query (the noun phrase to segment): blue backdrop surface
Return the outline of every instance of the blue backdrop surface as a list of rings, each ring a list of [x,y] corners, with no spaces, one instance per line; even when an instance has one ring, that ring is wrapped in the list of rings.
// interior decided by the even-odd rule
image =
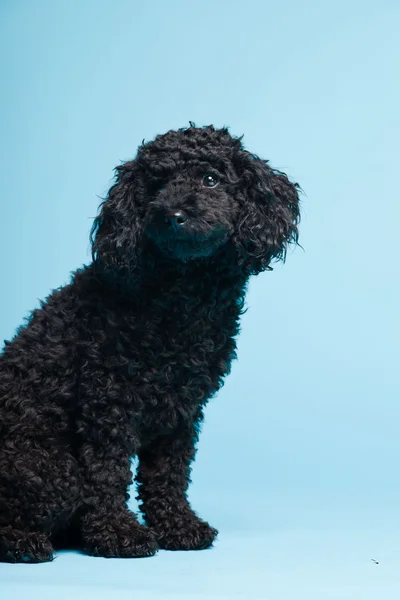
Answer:
[[[300,182],[304,190],[300,248],[289,254],[287,264],[252,280],[239,343],[239,357],[224,388],[208,407],[190,495],[195,508],[221,530],[216,549],[201,553],[159,554],[155,559],[134,561],[93,559],[74,553],[61,553],[54,563],[43,565],[0,565],[1,598],[178,598],[221,598],[321,600],[396,599],[400,598],[400,387],[399,380],[400,288],[398,227],[400,212],[398,175],[400,127],[399,114],[400,4],[395,0],[369,1],[267,0],[139,1],[133,0],[4,0],[0,3],[1,99],[0,338],[9,338],[25,316],[52,289],[68,281],[68,273],[89,260],[88,233],[100,199],[109,186],[114,165],[133,156],[142,139],[188,123],[229,125],[234,134],[245,134],[245,145]]]

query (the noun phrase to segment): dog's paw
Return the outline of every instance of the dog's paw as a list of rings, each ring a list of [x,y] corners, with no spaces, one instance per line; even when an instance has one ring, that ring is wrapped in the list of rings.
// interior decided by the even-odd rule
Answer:
[[[194,515],[180,519],[176,519],[172,522],[164,523],[163,526],[155,529],[155,534],[159,547],[163,549],[176,551],[183,550],[201,550],[210,548],[218,535],[218,531]]]
[[[95,524],[91,523],[91,531],[83,531],[85,552],[92,556],[110,558],[138,558],[149,557],[155,555],[159,548],[154,535],[150,529],[139,524],[133,515],[124,516],[124,518],[116,518],[111,517],[109,520]]]
[[[53,553],[54,551],[52,544],[49,540],[49,536],[43,533],[29,533],[15,530],[9,527],[0,530],[0,561],[16,563],[18,562],[29,563],[38,563],[52,561],[54,557]]]

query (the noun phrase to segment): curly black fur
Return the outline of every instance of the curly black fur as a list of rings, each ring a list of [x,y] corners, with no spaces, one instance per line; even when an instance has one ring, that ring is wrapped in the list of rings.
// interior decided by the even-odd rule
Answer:
[[[205,403],[219,390],[235,356],[235,341],[249,276],[270,268],[272,259],[284,259],[287,244],[296,241],[299,216],[298,188],[284,174],[272,169],[267,162],[244,150],[240,139],[232,137],[227,129],[197,128],[191,124],[188,128],[169,132],[140,147],[136,159],[116,168],[116,178],[92,228],[93,262],[74,273],[70,284],[53,292],[32,314],[0,356],[0,560],[41,562],[52,558],[55,544],[68,538],[92,555],[111,557],[140,557],[153,555],[159,547],[178,551],[211,547],[217,532],[191,510],[186,494]],[[132,456],[139,457],[137,478],[140,507],[148,527],[142,526],[127,508]]]

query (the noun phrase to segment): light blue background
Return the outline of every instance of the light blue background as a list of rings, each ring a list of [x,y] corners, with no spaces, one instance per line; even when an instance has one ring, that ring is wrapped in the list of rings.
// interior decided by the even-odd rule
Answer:
[[[252,280],[239,343],[239,360],[220,395],[210,404],[194,470],[191,497],[196,509],[220,529],[220,540],[213,551],[186,554],[160,553],[155,559],[134,561],[93,559],[66,552],[47,565],[0,565],[1,598],[166,598],[339,600],[396,599],[400,598],[400,549],[399,218],[400,4],[395,0],[368,1],[268,0],[139,1],[133,0],[4,0],[0,3],[1,101],[0,337],[9,338],[29,310],[52,289],[67,281],[69,272],[88,260],[88,233],[101,195],[106,194],[115,164],[134,155],[140,141],[193,120],[199,124],[230,125],[234,134],[245,134],[245,145],[300,182],[304,190],[301,248],[289,255],[286,265]]]

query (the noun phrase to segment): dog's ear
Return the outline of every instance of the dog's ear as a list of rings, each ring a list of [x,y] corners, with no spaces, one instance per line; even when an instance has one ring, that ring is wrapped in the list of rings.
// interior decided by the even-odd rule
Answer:
[[[144,186],[140,168],[137,161],[130,161],[116,167],[116,179],[109,191],[106,199],[100,204],[98,216],[94,220],[90,236],[92,247],[92,256],[94,261],[100,263],[106,267],[117,270],[126,269],[130,270],[135,264],[142,233],[140,213],[140,209],[143,204],[144,192]]]
[[[287,245],[298,241],[298,224],[300,219],[299,202],[299,188],[298,184],[291,183],[285,174],[270,167],[267,162],[246,151],[241,151],[239,156],[243,198],[243,207],[239,216],[236,236],[234,240],[239,253],[239,258],[251,274],[257,274],[264,270],[271,269],[270,264],[273,260],[285,260]]]

